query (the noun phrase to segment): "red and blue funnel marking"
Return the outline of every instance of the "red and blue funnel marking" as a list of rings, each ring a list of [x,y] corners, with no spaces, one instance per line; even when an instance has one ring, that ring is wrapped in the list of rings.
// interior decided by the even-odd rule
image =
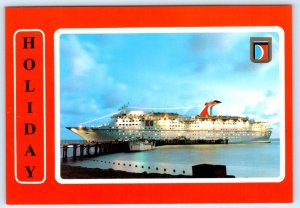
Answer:
[[[268,44],[260,43],[255,43],[254,46],[254,59],[256,60],[267,61],[268,59]]]
[[[212,101],[205,103],[205,106],[201,113],[198,115],[203,116],[211,116],[212,114],[212,110],[213,106],[217,105],[217,104],[221,103],[221,102],[217,100],[213,100],[215,101]]]
[[[252,62],[257,63],[267,63],[271,61],[272,57],[272,37],[250,37],[250,58]]]

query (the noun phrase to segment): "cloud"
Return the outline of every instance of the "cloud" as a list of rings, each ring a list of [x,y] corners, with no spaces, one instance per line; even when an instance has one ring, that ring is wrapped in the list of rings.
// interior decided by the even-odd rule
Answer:
[[[68,35],[61,40],[61,46],[62,50],[61,57],[61,62],[66,63],[61,68],[61,113],[66,116],[83,115],[80,119],[90,118],[90,116],[94,117],[101,114],[101,116],[111,109],[116,110],[118,104],[125,94],[127,90],[127,86],[120,82],[116,81],[110,73],[110,65],[104,61],[108,59],[113,59],[112,55],[101,53],[101,48],[97,47],[87,40],[81,40],[77,35]],[[82,122],[80,121],[74,121],[75,123]]]
[[[66,115],[75,115],[94,114],[98,114],[100,111],[100,109],[98,105],[94,99],[90,98],[84,98],[76,96],[71,96],[67,98],[69,99],[64,99],[62,104],[61,105],[61,113],[65,114]]]
[[[223,35],[212,33],[213,34],[209,34],[205,33],[207,34],[196,34],[192,35],[190,41],[189,45],[190,49],[193,53],[203,54],[206,53],[210,53],[212,47],[218,46],[221,49],[228,48],[230,45],[229,41],[230,37],[231,34],[221,34]]]
[[[246,106],[244,112],[244,113],[251,114],[256,114],[257,117],[260,117],[260,119],[266,119],[278,115],[280,111],[280,100],[279,96],[270,90],[266,92],[265,93],[261,99],[252,106]]]
[[[217,34],[197,34],[193,35],[189,42],[189,49],[194,61],[195,61],[199,64],[194,67],[195,72],[203,73],[204,72],[209,72],[216,73],[222,69],[230,73],[232,72],[237,73],[251,72],[260,73],[264,73],[278,65],[278,42],[275,34],[267,33],[256,34],[242,33],[219,33]],[[251,62],[250,57],[250,37],[257,36],[263,37],[268,36],[273,38],[272,44],[273,50],[273,57],[271,62],[267,64],[259,64]]]
[[[281,105],[280,107],[280,97],[276,93],[269,90],[264,95],[263,99],[262,99],[254,105],[252,106],[246,106],[244,110],[243,114],[248,116],[259,121],[263,121],[268,123],[272,128],[274,133],[273,134],[276,138],[279,134],[280,118]]]
[[[124,102],[127,92],[127,87],[126,85],[121,83],[117,83],[112,79],[110,79],[110,81],[106,83],[106,85],[102,87],[104,88],[99,89],[100,91],[100,95],[101,103],[102,103],[101,107],[105,108],[116,109],[119,107],[120,102]]]
[[[70,66],[71,64],[70,70],[73,75],[78,76],[88,76],[88,73],[95,69],[99,67],[95,54],[99,53],[98,52],[97,49],[90,44],[88,43],[81,43],[77,36],[73,35],[69,35],[68,38],[62,40],[61,44],[62,46],[64,55],[68,55],[67,56],[70,61]]]

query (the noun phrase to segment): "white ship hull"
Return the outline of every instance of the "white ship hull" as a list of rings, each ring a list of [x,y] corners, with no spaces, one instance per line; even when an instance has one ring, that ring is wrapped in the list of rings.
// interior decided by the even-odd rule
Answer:
[[[98,127],[66,127],[88,141],[104,141],[125,140],[129,141],[142,140],[204,140],[208,141],[219,140],[223,140],[229,143],[265,142],[270,142],[269,138],[270,138],[272,132],[270,126],[265,122],[259,122],[252,120],[247,117],[231,116],[212,116],[211,113],[212,107],[222,102],[215,100],[204,104],[206,106],[199,115],[187,117],[188,116],[181,116],[175,113],[150,112],[136,111],[127,111],[126,108],[122,108],[119,112],[111,117],[111,122],[108,124],[102,125]]]
[[[104,141],[127,140],[138,140],[142,139],[151,140],[172,140],[176,139],[197,140],[211,140],[228,139],[228,143],[237,143],[260,142],[270,142],[271,131],[244,131],[230,130],[226,131],[210,130],[139,130],[135,129],[131,130],[128,129],[124,130],[114,129],[110,129],[98,127],[99,128],[75,127],[69,127],[69,129],[83,138],[87,141],[91,142],[94,141]]]

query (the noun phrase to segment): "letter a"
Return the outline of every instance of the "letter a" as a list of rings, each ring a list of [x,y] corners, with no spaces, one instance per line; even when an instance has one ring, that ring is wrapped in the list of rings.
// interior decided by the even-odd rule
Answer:
[[[30,147],[28,147],[26,152],[25,155],[26,157],[29,152],[31,155],[32,156],[36,156],[36,155],[31,145],[28,146]]]

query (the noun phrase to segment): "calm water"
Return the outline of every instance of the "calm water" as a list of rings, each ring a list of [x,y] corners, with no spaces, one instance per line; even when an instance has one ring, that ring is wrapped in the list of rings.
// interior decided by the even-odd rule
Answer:
[[[78,166],[94,168],[96,167],[106,169],[111,168],[117,170],[123,170],[131,172],[147,172],[192,175],[192,165],[203,164],[203,163],[225,165],[227,166],[227,174],[236,176],[237,177],[278,177],[280,173],[280,152],[279,150],[280,144],[279,140],[274,140],[270,143],[239,144],[217,145],[177,145],[157,147],[155,150],[142,152],[130,153],[122,153],[100,156],[81,161],[72,162],[68,162],[68,164]]]

